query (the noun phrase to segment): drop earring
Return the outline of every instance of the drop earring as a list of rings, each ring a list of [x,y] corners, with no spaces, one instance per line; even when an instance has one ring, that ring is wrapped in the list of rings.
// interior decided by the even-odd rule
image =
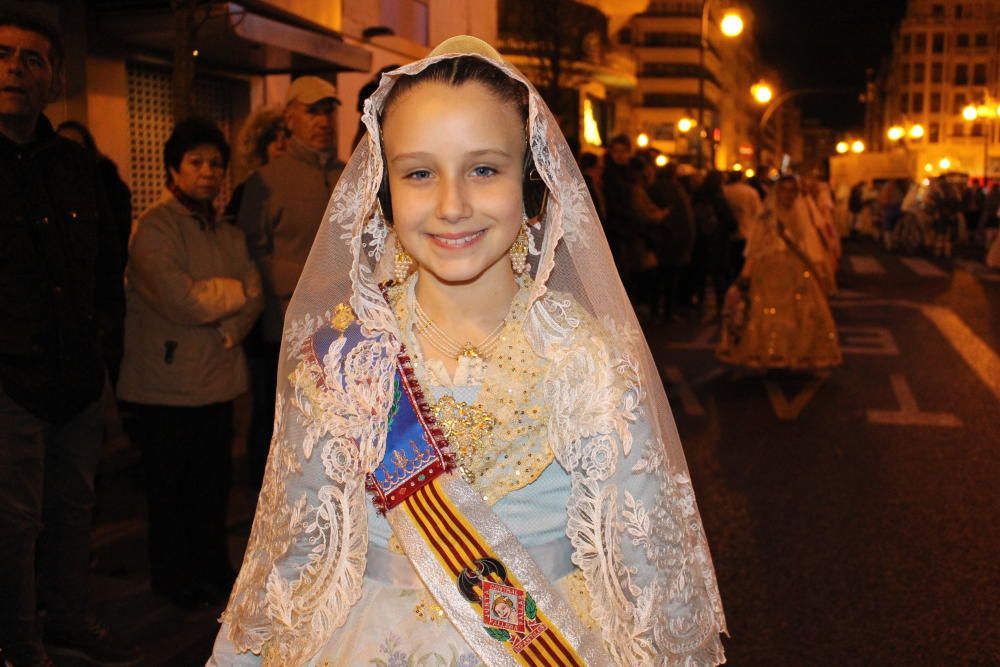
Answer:
[[[402,247],[397,241],[397,246],[394,258],[394,278],[396,283],[400,284],[404,282],[408,276],[413,262],[412,258]]]
[[[511,247],[509,253],[512,269],[516,275],[524,274],[527,270],[528,242],[528,219],[526,213],[522,221],[518,235]]]

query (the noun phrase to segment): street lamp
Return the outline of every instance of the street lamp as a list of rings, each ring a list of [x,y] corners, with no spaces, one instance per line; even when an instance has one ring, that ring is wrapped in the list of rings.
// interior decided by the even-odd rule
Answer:
[[[763,81],[755,83],[751,88],[751,94],[757,103],[763,105],[770,103],[773,98],[774,94],[773,88],[767,83]]]
[[[705,86],[706,53],[708,46],[708,33],[710,0],[702,0],[701,7],[702,11],[699,47],[698,97],[699,101],[697,125],[700,129],[705,126],[704,113],[706,103]],[[729,10],[724,14],[720,29],[723,35],[729,38],[735,38],[743,31],[744,23],[741,16],[734,10]],[[704,161],[703,141],[700,132],[697,141],[697,168],[702,169]],[[712,157],[714,165],[714,140],[712,145]]]
[[[892,141],[898,141],[904,137],[906,133],[905,129],[902,127],[897,125],[890,128],[887,132],[887,137]]]
[[[744,26],[744,22],[740,14],[731,10],[726,12],[720,24],[721,32],[726,36],[731,38],[739,36],[743,32]]]
[[[659,167],[663,167],[667,165],[669,160],[666,155],[660,154],[655,159],[655,164]]]
[[[696,124],[695,120],[685,117],[680,119],[677,123],[677,129],[682,133],[686,133],[692,129]]]
[[[949,169],[951,166],[951,160],[948,158],[942,158],[939,162],[940,169],[945,170]]]
[[[845,141],[839,141],[836,145],[836,150],[838,154],[846,154],[850,149],[849,144]]]
[[[914,139],[922,139],[925,135],[925,129],[923,125],[919,124],[915,124],[910,128],[909,132],[909,136]]]
[[[865,145],[863,141],[859,140],[854,140],[851,145],[851,151],[856,154],[864,153],[865,149]]]
[[[971,104],[966,106],[962,112],[962,117],[967,121],[974,121],[981,118],[988,119],[983,131],[984,139],[983,166],[983,180],[982,184],[985,188],[988,179],[989,171],[989,163],[988,165],[990,140],[994,130],[994,122],[1000,113],[1000,109],[994,101],[988,99],[982,104],[977,106]]]
[[[636,142],[638,147],[643,148],[647,147],[649,144],[649,136],[645,133],[640,133],[637,137]]]

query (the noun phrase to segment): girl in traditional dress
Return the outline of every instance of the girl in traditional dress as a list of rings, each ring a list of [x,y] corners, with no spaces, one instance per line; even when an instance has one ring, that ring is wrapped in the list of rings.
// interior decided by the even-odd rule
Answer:
[[[250,543],[209,665],[583,665],[720,664],[725,624],[714,571],[677,433],[654,364],[620,281],[584,181],[558,126],[534,88],[488,45],[466,36],[446,41],[426,59],[387,73],[364,108],[367,131],[341,178],[287,314],[274,436]]]
[[[817,370],[839,365],[842,360],[835,325],[826,295],[831,289],[829,271],[805,202],[794,177],[786,176],[778,181],[774,197],[767,202],[767,210],[751,228],[746,250],[746,261],[740,278],[727,295],[724,309],[722,339],[717,350],[717,357],[725,363],[752,368],[782,368],[798,370]]]

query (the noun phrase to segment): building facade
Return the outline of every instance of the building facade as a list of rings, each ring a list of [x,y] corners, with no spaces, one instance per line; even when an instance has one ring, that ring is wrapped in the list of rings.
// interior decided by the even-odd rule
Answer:
[[[948,171],[966,172],[973,178],[1000,178],[1000,121],[996,118],[1000,104],[1000,3],[995,0],[910,0],[894,44],[892,55],[880,78],[870,90],[877,98],[869,103],[869,125],[873,142],[887,150],[907,152],[917,177],[931,176]],[[966,120],[962,110],[970,104],[981,108],[990,116]],[[887,138],[888,129],[901,126],[906,133],[903,139],[893,141]],[[910,131],[915,125],[923,128],[922,136],[914,137]]]
[[[744,6],[737,6],[746,26],[737,39],[724,38],[719,26],[725,6],[715,0],[707,0],[706,42],[702,53],[702,24],[704,3],[699,0],[651,0],[647,9],[633,18],[625,32],[619,34],[620,40],[631,44],[637,67],[638,85],[632,96],[632,130],[649,135],[653,148],[682,161],[696,162],[700,146],[704,165],[724,169],[737,163],[750,164],[754,159],[757,123],[761,113],[748,92],[759,74],[759,59],[753,37],[753,14]],[[697,120],[701,116],[703,125],[684,132],[677,124],[683,119]]]
[[[497,38],[497,0],[246,0],[238,4],[220,1],[197,3],[196,30],[191,44],[196,74],[193,90],[194,112],[214,118],[232,143],[253,109],[281,106],[289,82],[304,73],[325,77],[336,85],[343,104],[336,117],[339,158],[348,160],[360,120],[357,104],[359,91],[382,67],[410,62],[425,56],[436,43],[455,34],[472,34],[494,44]],[[100,151],[113,160],[133,192],[133,210],[137,216],[162,195],[165,179],[161,149],[174,124],[172,75],[177,22],[169,0],[23,0],[18,6],[60,28],[67,46],[65,95],[46,110],[54,125],[69,118],[83,123],[92,131]],[[234,162],[223,199],[228,195],[228,187],[246,177]]]

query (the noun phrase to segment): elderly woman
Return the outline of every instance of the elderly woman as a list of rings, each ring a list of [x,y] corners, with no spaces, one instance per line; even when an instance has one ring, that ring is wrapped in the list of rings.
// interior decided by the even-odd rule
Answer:
[[[235,576],[227,554],[225,514],[231,463],[230,448],[233,400],[247,389],[246,363],[240,345],[262,308],[260,277],[248,254],[243,233],[233,225],[219,224],[213,202],[219,193],[230,153],[222,132],[209,120],[193,118],[178,123],[163,149],[168,189],[162,200],[141,215],[132,238],[127,272],[127,306],[125,350],[118,390],[134,418],[133,438],[142,451],[149,507],[149,547],[152,588],[183,608],[193,608],[221,600],[231,585]]]

